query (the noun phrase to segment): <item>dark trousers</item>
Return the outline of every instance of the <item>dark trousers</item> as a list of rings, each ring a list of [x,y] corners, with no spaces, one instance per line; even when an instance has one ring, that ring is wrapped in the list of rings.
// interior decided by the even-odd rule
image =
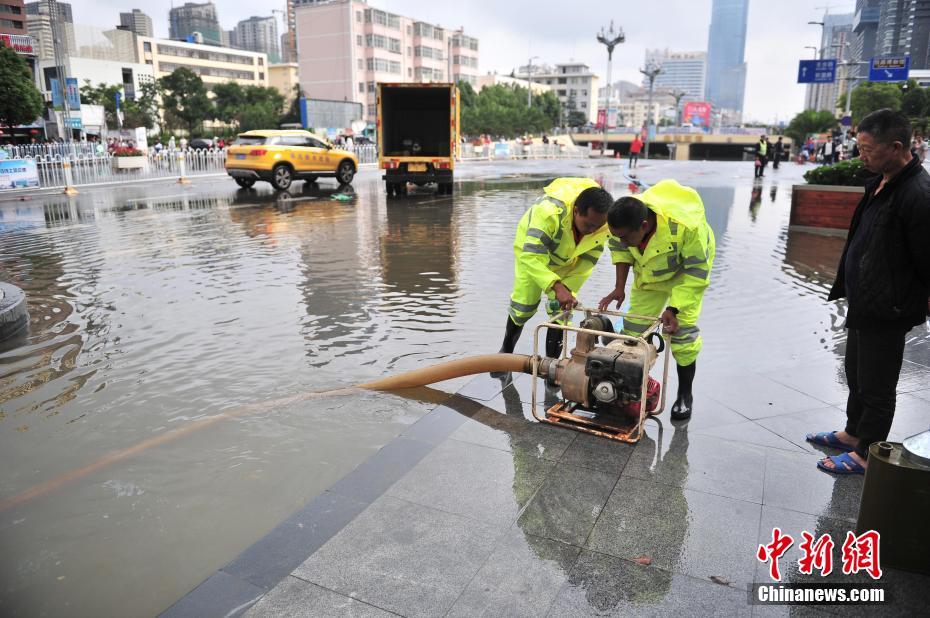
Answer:
[[[847,408],[847,423],[845,431],[859,440],[855,450],[861,457],[866,458],[869,446],[875,442],[886,440],[892,424],[896,403],[896,388],[903,359],[906,330],[888,330],[876,331],[848,329],[845,362],[845,372],[849,389]]]
[[[778,169],[782,155],[778,153],[776,153],[773,158],[773,169]]]
[[[639,157],[639,153],[632,153],[632,151],[629,155],[629,167],[635,167]]]

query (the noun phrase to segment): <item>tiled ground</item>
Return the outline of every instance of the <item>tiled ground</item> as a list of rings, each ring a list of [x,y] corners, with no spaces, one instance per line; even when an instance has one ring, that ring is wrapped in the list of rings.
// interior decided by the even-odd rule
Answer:
[[[930,606],[930,578],[886,567],[883,582],[894,603],[866,608],[750,606],[748,586],[766,580],[766,567],[754,557],[758,544],[769,542],[775,525],[799,538],[803,529],[843,539],[856,520],[863,478],[833,477],[815,469],[821,452],[803,440],[805,432],[841,428],[843,387],[834,364],[796,370],[700,376],[695,417],[687,423],[670,423],[667,413],[648,422],[646,438],[632,446],[530,422],[530,378],[520,375],[509,385],[481,375],[284,525],[169,610],[168,615],[201,615],[218,594],[231,598],[219,614],[248,612],[249,616],[451,616],[724,615],[728,616],[819,615],[834,613],[916,615]],[[927,429],[930,405],[928,366],[912,360],[903,379],[892,439]],[[787,581],[817,581],[797,573],[796,556],[781,560]],[[827,581],[864,582],[862,578],[833,573]]]

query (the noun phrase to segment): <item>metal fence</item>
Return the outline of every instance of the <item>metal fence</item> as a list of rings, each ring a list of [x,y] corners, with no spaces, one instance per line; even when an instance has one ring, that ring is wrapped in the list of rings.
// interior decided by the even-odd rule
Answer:
[[[592,149],[588,146],[578,146],[573,143],[569,144],[543,144],[539,143],[525,144],[515,141],[509,142],[495,142],[483,145],[463,144],[461,148],[461,159],[466,160],[493,160],[516,159],[562,159],[585,158],[590,156]]]

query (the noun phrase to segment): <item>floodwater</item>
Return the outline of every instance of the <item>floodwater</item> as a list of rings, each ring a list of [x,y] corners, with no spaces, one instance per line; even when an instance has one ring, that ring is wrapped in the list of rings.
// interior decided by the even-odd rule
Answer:
[[[387,394],[370,393],[302,399],[294,396],[342,386],[478,352],[498,349],[512,278],[512,238],[518,220],[548,179],[558,175],[592,175],[617,196],[629,190],[617,162],[570,162],[479,164],[465,168],[452,198],[427,193],[388,202],[375,172],[361,173],[348,193],[325,181],[276,198],[269,190],[240,191],[229,180],[86,191],[72,201],[56,196],[0,204],[0,278],[26,289],[32,322],[29,338],[0,350],[0,614],[149,616],[163,610],[433,407]],[[644,163],[639,175],[649,183],[671,175],[701,191],[718,244],[712,287],[706,297],[702,322],[706,343],[701,366],[761,367],[778,362],[839,362],[842,308],[824,301],[842,243],[834,239],[787,232],[790,186],[803,170],[789,163],[754,190],[751,164],[697,163]],[[139,443],[225,412],[230,417],[89,470],[84,467]],[[612,287],[613,273],[605,256],[580,297],[591,306]],[[526,335],[516,351],[531,349]]]

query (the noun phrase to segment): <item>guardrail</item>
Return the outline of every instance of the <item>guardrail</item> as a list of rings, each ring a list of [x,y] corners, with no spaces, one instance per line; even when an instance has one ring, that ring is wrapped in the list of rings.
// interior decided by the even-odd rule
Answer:
[[[493,160],[516,159],[562,159],[589,158],[592,149],[588,146],[580,146],[573,144],[521,144],[517,142],[495,142],[484,145],[461,144],[461,160]]]

